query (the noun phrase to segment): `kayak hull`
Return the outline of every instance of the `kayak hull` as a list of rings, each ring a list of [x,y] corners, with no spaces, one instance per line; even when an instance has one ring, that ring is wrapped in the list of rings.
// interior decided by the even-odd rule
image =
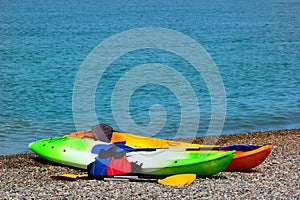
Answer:
[[[186,173],[192,173],[198,176],[211,176],[224,170],[230,163],[234,155],[234,151],[211,153],[213,152],[193,151],[192,152],[180,150],[160,149],[154,151],[141,151],[143,152],[135,151],[126,153],[126,158],[130,162],[142,164],[140,174],[151,175],[170,175]],[[87,169],[88,165],[94,162],[99,155],[92,151],[93,147],[100,144],[103,145],[109,144],[104,142],[89,140],[85,140],[77,138],[57,137],[55,138],[50,138],[37,141],[29,144],[30,149],[41,157],[56,163],[83,169]]]
[[[204,162],[199,163],[195,162],[194,164],[181,165],[180,167],[177,167],[176,163],[174,163],[174,161],[167,166],[159,169],[151,168],[146,169],[148,170],[143,170],[141,171],[145,174],[158,175],[164,175],[181,174],[185,174],[190,173],[195,174],[202,177],[207,176],[211,176],[216,174],[222,171],[228,166],[232,159],[234,155],[235,154],[231,153],[233,154],[223,155],[220,157],[213,160],[209,160]]]

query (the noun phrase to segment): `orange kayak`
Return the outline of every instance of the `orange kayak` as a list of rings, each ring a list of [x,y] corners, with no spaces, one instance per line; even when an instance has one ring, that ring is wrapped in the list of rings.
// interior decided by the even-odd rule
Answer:
[[[114,131],[111,130],[108,135],[104,136],[104,139],[98,137],[96,132],[93,127],[93,131],[91,130],[77,132],[63,136],[68,137],[97,140],[108,140],[104,142],[117,143],[123,143],[129,146],[140,148],[176,148],[199,147],[201,148],[206,147],[210,147],[214,149],[219,148],[219,151],[226,151],[224,147],[212,145],[191,144],[189,143],[170,140],[159,139],[125,133]],[[228,171],[246,171],[251,169],[259,165],[267,158],[271,151],[273,145],[268,145],[262,146],[254,145],[254,147],[250,149],[228,149],[231,150],[236,150],[236,151],[232,160],[225,170]],[[100,131],[102,135],[103,135],[103,131]]]
[[[247,151],[236,151],[233,159],[226,169],[228,171],[246,171],[255,167],[259,165],[267,158],[271,151],[272,147],[272,145],[265,145],[253,150]]]

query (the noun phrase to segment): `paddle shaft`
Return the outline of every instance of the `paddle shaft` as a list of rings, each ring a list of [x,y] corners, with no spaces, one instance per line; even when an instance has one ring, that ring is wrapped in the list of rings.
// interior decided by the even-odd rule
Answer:
[[[109,178],[103,178],[103,180],[108,181],[122,181],[137,182],[156,182],[159,180],[157,179],[150,179],[142,178],[136,177],[138,178],[121,177],[113,177]]]
[[[74,180],[77,179],[93,179],[110,180],[116,180],[133,181],[145,181],[149,180],[149,182],[153,182],[157,181],[157,180],[162,177],[157,176],[154,180],[154,178],[147,178],[147,176],[142,177],[134,175],[130,176],[131,175],[125,176],[108,176],[104,177],[94,176],[90,176],[87,174],[82,174],[78,175],[72,174],[62,174],[60,175],[56,175],[50,176],[51,178],[66,179]]]
[[[131,150],[125,150],[130,152],[141,151],[149,151],[166,150],[176,150],[193,151],[204,151],[215,150],[219,150],[220,147],[192,147],[188,148],[139,148]]]
[[[223,147],[219,146],[205,147],[196,147],[178,148],[139,148],[130,150],[126,150],[130,152],[139,151],[149,151],[166,150],[176,150],[193,151],[209,151],[214,150],[218,151],[225,150],[231,151],[229,150],[246,151],[247,151],[262,147],[261,145],[248,145],[239,144],[235,145],[232,145]]]

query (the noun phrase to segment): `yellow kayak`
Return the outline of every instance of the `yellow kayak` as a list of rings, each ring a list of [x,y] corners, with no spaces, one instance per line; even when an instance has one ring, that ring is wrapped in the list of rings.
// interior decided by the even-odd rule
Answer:
[[[148,137],[135,135],[127,133],[118,132],[113,130],[111,136],[107,142],[114,143],[123,143],[129,146],[140,148],[177,148],[198,147],[220,147],[218,146],[205,145],[197,144],[193,144],[189,143],[170,140],[161,139]],[[65,137],[69,137],[87,139],[95,139],[93,132],[94,131],[88,130],[86,131],[77,132],[63,136]]]

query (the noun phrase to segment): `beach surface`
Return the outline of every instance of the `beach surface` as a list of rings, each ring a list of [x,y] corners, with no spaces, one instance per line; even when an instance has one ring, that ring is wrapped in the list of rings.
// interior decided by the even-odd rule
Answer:
[[[247,172],[223,172],[208,178],[198,178],[195,182],[188,186],[173,187],[161,185],[157,183],[114,181],[90,180],[82,180],[72,181],[52,179],[48,176],[63,173],[76,173],[74,174],[86,173],[84,171],[55,164],[42,159],[33,153],[25,154],[19,154],[0,157],[0,181],[1,185],[0,192],[1,199],[117,199],[205,199],[300,199],[300,187],[299,183],[300,169],[300,156],[299,152],[300,146],[300,129],[293,129],[289,130],[279,130],[228,135],[219,136],[217,143],[221,145],[240,144],[257,144],[264,145],[269,144],[273,145],[272,151],[268,158],[259,166]],[[201,143],[204,138],[195,138],[194,143]]]

